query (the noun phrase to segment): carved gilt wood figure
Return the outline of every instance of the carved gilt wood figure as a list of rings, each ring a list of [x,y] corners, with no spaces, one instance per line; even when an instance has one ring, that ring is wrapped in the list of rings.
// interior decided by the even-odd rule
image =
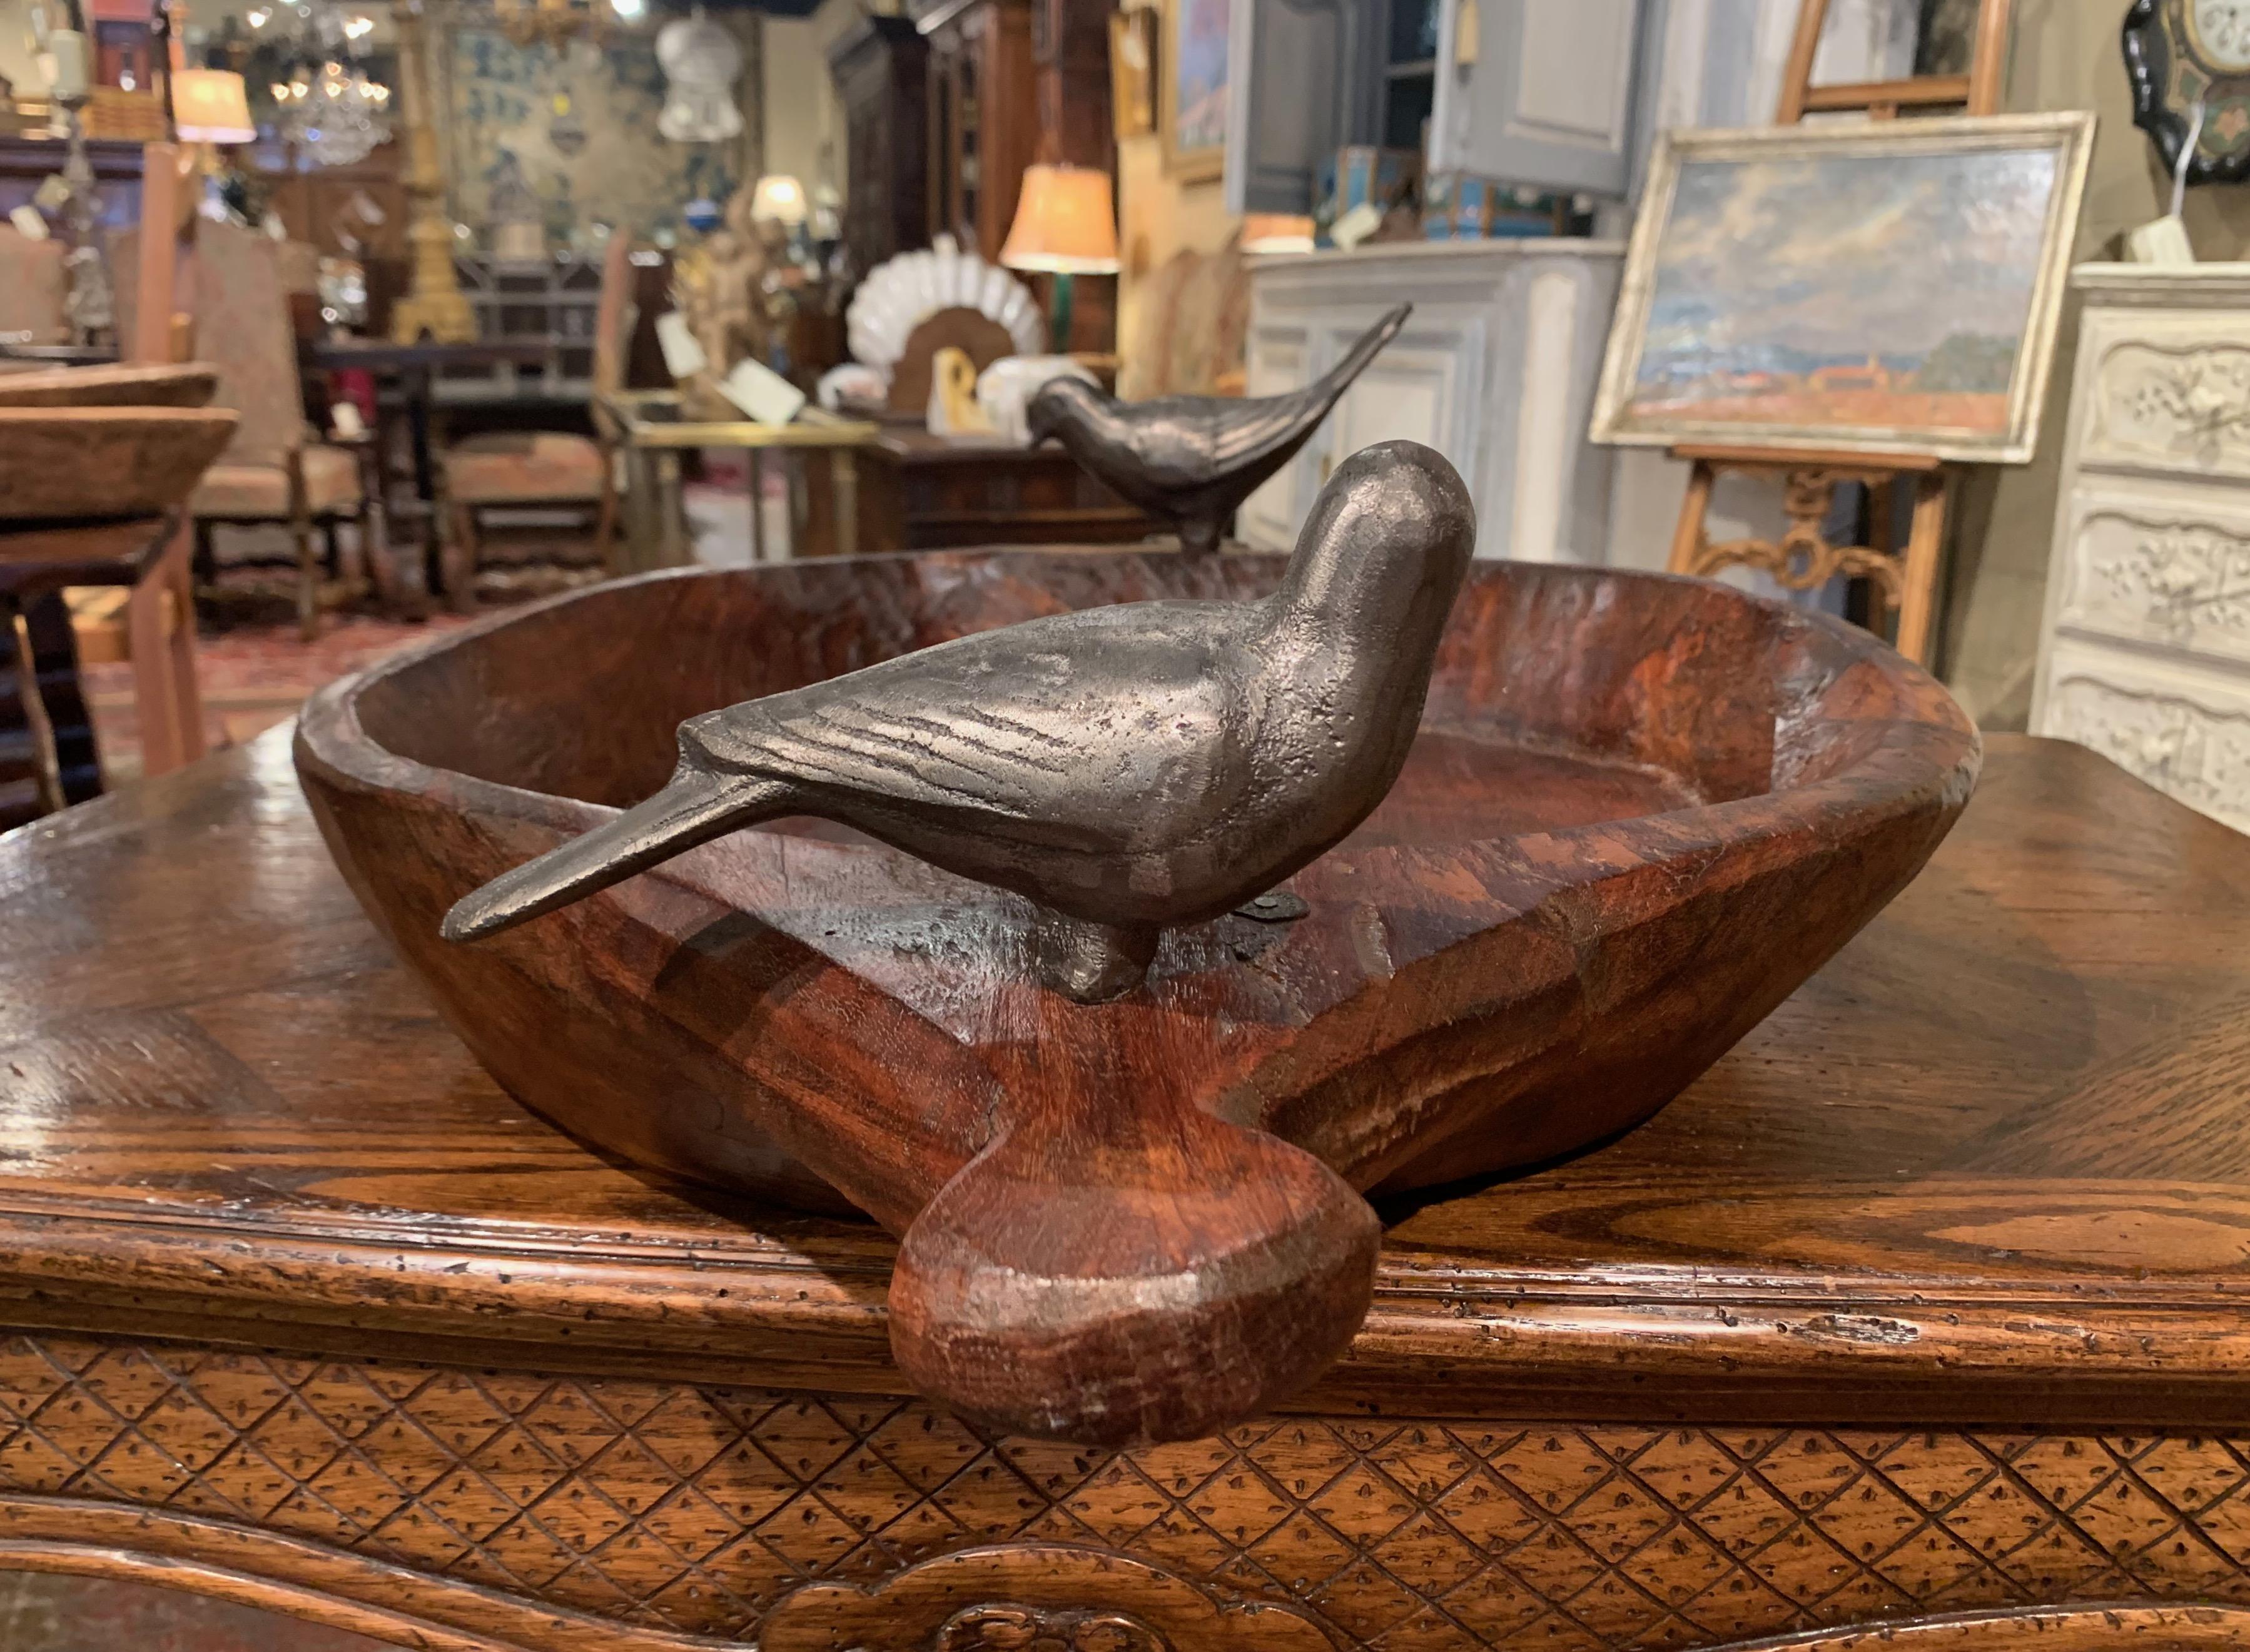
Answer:
[[[1143,510],[1177,522],[1184,553],[1213,552],[1240,504],[1301,450],[1355,380],[1403,328],[1412,306],[1401,303],[1362,336],[1326,376],[1299,391],[1266,398],[1182,397],[1123,404],[1079,380],[1057,377],[1032,399],[1027,411],[1028,429],[1034,442],[1053,437],[1092,474]]]
[[[1163,929],[1217,918],[1308,864],[1367,818],[1399,774],[1418,722],[1440,633],[1470,563],[1474,515],[1463,482],[1440,454],[1410,442],[1364,449],[1338,469],[1308,521],[1280,589],[1254,603],[1144,602],[1049,616],[966,637],[682,723],[677,772],[664,790],[616,819],[484,885],[446,916],[446,938],[472,941],[552,911],[713,838],[784,815],[837,819],[951,872],[1022,893],[1040,909],[1036,969],[1044,983],[1084,1003],[1115,999],[1140,985]]]

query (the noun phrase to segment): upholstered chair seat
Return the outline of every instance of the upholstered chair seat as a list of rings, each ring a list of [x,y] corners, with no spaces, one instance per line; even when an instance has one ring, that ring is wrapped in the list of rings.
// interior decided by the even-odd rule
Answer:
[[[495,506],[596,502],[602,499],[608,459],[596,441],[584,436],[556,432],[509,432],[480,434],[454,444],[444,456],[445,494],[457,505]]]
[[[273,466],[220,464],[211,468],[192,496],[191,508],[195,515],[221,520],[286,519],[291,514],[287,471]],[[310,444],[300,451],[308,511],[315,516],[356,508],[362,496],[359,462],[353,452],[323,444]]]

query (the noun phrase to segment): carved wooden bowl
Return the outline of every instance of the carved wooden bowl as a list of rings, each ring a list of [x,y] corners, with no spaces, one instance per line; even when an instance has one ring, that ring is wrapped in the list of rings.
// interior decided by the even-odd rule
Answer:
[[[1913,877],[1967,800],[1980,757],[1975,730],[1939,685],[1864,632],[1698,581],[1523,563],[1477,563],[1441,647],[1421,735],[1394,791],[1356,833],[1289,881],[1308,909],[1294,922],[1235,915],[1167,937],[1145,989],[1105,1006],[1070,1004],[1030,982],[1025,903],[823,822],[786,822],[728,837],[489,943],[447,945],[438,923],[457,897],[664,783],[682,718],[974,631],[1064,609],[1154,598],[1253,598],[1273,588],[1280,558],[1053,552],[969,552],[652,577],[572,595],[452,636],[322,691],[301,718],[296,762],[331,849],[366,907],[486,1067],[523,1102],[602,1149],[646,1167],[817,1211],[864,1210],[905,1241],[891,1291],[893,1345],[908,1373],[935,1397],[1004,1427],[1086,1441],[1196,1435],[1273,1404],[1307,1383],[1348,1344],[1368,1305],[1378,1229],[1363,1198],[1496,1173],[1584,1149],[1646,1119],[1777,1004]]]

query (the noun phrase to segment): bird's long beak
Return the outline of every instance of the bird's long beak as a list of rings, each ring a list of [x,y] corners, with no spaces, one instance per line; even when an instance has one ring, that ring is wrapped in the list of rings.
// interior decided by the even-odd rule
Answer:
[[[614,819],[494,879],[455,903],[442,923],[440,934],[450,942],[480,939],[559,909],[731,829],[740,805],[736,786],[711,776],[683,768],[662,791]]]

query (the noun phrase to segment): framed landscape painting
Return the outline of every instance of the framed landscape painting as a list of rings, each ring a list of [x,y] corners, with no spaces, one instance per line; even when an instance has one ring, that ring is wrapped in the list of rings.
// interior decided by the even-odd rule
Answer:
[[[1166,9],[1170,23],[1169,46],[1162,59],[1161,124],[1167,171],[1188,183],[1218,179],[1223,169],[1230,86],[1231,0],[1170,0]]]
[[[1665,135],[1660,141],[1632,242],[1594,412],[1592,439],[1616,443],[1780,448],[2000,463],[2028,462],[2034,446],[2091,145],[2092,114],[2061,114]]]

